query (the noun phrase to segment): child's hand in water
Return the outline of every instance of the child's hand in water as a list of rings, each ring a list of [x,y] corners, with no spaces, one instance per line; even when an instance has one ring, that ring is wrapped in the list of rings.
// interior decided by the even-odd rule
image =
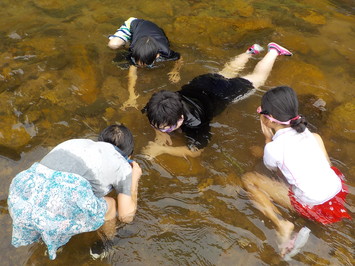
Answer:
[[[260,119],[261,127],[261,128],[266,140],[264,141],[267,143],[271,142],[272,140],[272,138],[274,134],[271,128],[267,127],[264,123],[262,119]]]
[[[169,79],[169,80],[171,83],[175,83],[179,82],[181,78],[180,79],[180,75],[179,71],[172,71],[168,73]]]
[[[156,133],[155,142],[156,143],[160,145],[172,145],[172,141],[170,135],[166,133],[164,133],[158,130],[155,130]]]
[[[158,156],[166,152],[164,150],[165,147],[155,142],[149,141],[147,146],[142,149],[142,153],[148,157],[149,159],[153,159]]]
[[[182,57],[177,61],[176,61],[172,70],[168,73],[169,79],[170,82],[175,83],[179,82],[180,80],[180,70],[183,64],[183,59]]]
[[[127,110],[126,109],[126,108],[131,107],[138,109],[137,97],[138,99],[139,95],[135,95],[135,94],[131,96],[130,96],[128,100],[124,102],[121,108],[119,108],[123,111]]]

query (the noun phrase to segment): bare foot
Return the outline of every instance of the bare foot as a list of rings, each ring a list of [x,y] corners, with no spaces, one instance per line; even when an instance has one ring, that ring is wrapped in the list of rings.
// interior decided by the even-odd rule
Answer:
[[[279,230],[277,234],[280,242],[279,248],[280,246],[281,255],[282,257],[287,253],[293,248],[294,240],[294,238],[292,242],[291,237],[291,235],[293,231],[294,227],[294,224],[290,222],[285,220],[286,221],[281,221],[280,224]]]

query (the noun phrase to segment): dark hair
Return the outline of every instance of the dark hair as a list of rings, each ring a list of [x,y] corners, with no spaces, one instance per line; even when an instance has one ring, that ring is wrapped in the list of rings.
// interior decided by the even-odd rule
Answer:
[[[143,37],[136,41],[132,50],[132,55],[137,65],[139,62],[145,65],[152,65],[155,60],[159,51],[159,47],[156,41],[152,37],[146,36],[147,37]]]
[[[149,120],[152,125],[157,127],[164,126],[169,126],[176,125],[179,120],[183,114],[183,107],[179,93],[163,90],[153,94],[146,106],[142,109],[142,113],[146,113]]]
[[[98,141],[102,141],[110,143],[114,145],[119,148],[122,152],[124,157],[129,156],[133,153],[134,143],[133,136],[129,129],[123,125],[110,125],[101,132],[98,138]]]
[[[276,119],[283,122],[287,121],[298,116],[298,101],[297,96],[294,90],[287,86],[280,86],[272,89],[266,92],[262,97],[261,106],[263,113],[272,115]],[[303,132],[306,129],[307,123],[306,119],[302,116],[300,116],[299,119],[291,120],[289,125],[299,133]]]

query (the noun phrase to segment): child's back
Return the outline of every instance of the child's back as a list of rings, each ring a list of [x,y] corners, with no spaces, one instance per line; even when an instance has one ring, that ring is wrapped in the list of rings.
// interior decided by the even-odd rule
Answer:
[[[274,136],[273,141],[267,144],[264,151],[264,162],[267,167],[274,169],[279,168],[287,180],[289,184],[294,186],[293,190],[295,194],[303,203],[313,205],[320,204],[330,199],[341,190],[341,183],[338,177],[330,167],[327,159],[320,147],[315,136],[306,128],[304,132],[300,133],[291,128],[286,128],[278,130]]]

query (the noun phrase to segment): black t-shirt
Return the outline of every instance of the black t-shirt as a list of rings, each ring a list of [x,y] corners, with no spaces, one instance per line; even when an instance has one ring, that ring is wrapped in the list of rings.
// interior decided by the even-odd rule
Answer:
[[[162,29],[152,22],[146,20],[140,19],[136,19],[131,22],[130,29],[132,36],[130,47],[131,52],[135,44],[140,38],[149,36],[153,38],[158,43],[159,47],[159,52],[160,56],[157,58],[156,62],[176,60],[180,59],[180,54],[170,49],[169,41],[165,33]]]
[[[207,145],[211,136],[209,124],[213,117],[221,113],[229,103],[253,89],[253,86],[251,82],[242,78],[238,78],[228,79],[218,74],[205,74],[195,78],[189,83],[183,86],[179,93],[182,99],[183,106],[184,120],[183,124],[181,128],[187,137],[189,147],[194,146],[200,149]]]

